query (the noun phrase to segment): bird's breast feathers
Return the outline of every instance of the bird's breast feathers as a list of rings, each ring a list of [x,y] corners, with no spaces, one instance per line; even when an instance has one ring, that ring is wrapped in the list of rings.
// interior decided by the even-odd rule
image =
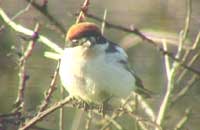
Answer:
[[[94,102],[100,102],[111,96],[122,98],[128,96],[130,92],[130,91],[134,90],[135,79],[133,76],[127,69],[123,68],[123,66],[119,61],[121,57],[122,60],[126,60],[126,57],[121,56],[121,55],[101,53],[102,54],[94,55],[88,59],[83,56],[84,52],[83,48],[67,48],[65,50],[61,60],[60,69],[60,74],[62,83],[69,93],[75,96],[79,96],[81,98]]]

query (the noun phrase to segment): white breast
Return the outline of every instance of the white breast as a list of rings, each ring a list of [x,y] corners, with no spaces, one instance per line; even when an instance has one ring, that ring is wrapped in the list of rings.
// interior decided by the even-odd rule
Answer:
[[[69,48],[65,49],[64,53],[61,60],[60,71],[60,77],[63,84],[66,89],[69,93],[70,94],[76,97],[79,97],[86,101],[98,103],[102,103],[105,100],[111,97],[120,98],[118,99],[127,97],[134,88],[135,80],[131,73],[124,68],[123,67],[119,62],[117,62],[118,58],[123,58],[117,54],[118,55],[109,54],[105,56],[106,53],[103,53],[96,55],[89,59],[85,59],[83,56],[86,50],[80,47],[76,47],[74,48]]]

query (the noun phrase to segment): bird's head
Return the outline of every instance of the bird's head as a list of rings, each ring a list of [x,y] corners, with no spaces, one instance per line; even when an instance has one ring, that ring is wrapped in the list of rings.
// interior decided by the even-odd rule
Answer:
[[[88,22],[83,22],[81,23],[75,24],[70,27],[68,31],[66,36],[66,40],[70,47],[82,46],[87,47],[91,47],[97,44],[105,44],[106,42],[106,40],[102,35],[100,30],[96,24]]]

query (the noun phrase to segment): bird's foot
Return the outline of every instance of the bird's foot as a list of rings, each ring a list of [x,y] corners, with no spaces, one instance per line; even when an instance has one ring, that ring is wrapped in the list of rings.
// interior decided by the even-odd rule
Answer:
[[[89,107],[88,103],[81,99],[73,98],[73,102],[72,103],[73,107],[82,108],[86,111],[88,111]]]
[[[99,112],[100,113],[101,113],[104,118],[108,108],[108,104],[107,100],[105,101],[100,105],[98,110]]]
[[[87,102],[83,101],[83,107],[84,111],[88,112],[87,111],[89,110],[89,106]]]
[[[79,100],[77,104],[76,105],[77,108],[83,108],[85,110],[83,111],[88,111],[89,110],[89,106],[88,103],[83,100]]]

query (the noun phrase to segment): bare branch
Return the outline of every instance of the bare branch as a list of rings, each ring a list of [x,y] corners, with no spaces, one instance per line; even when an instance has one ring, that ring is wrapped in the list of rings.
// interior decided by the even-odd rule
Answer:
[[[199,45],[200,37],[200,32],[199,32],[196,37],[195,41],[192,47],[192,49],[188,50],[187,49],[183,56],[182,61],[183,62],[185,62],[191,52],[197,50],[199,46],[197,45]],[[184,69],[179,75],[178,79],[177,80],[178,82],[181,81],[182,77],[183,78],[187,71],[187,69]],[[188,66],[191,66],[193,63],[198,57],[197,55],[200,55],[199,53],[197,54],[196,54],[188,64]]]
[[[24,34],[30,36],[34,35],[34,31],[33,31],[18,24],[17,24],[11,20],[1,8],[0,9],[0,15],[4,21],[6,23],[13,29],[16,31]],[[60,54],[62,54],[63,50],[62,48],[61,48],[53,42],[49,40],[49,39],[42,35],[38,35],[38,42],[40,42],[44,44],[56,52]]]
[[[35,1],[29,0],[25,0],[25,1],[30,3],[31,1],[31,5],[42,14],[49,19],[50,22],[53,23],[54,26],[58,28],[60,32],[64,35],[66,34],[66,32],[65,28],[53,15],[48,12],[48,7],[47,9],[48,5],[47,7],[48,3],[48,0],[43,0],[43,1],[42,5],[37,4]]]
[[[185,41],[188,35],[190,22],[191,20],[192,6],[191,8],[192,4],[191,0],[186,0],[187,10],[186,9],[187,12],[186,13],[185,24],[183,32],[184,32],[183,37],[183,43]]]
[[[15,14],[11,19],[11,20],[15,20],[15,19],[23,14],[29,10],[31,5],[32,0],[30,0],[30,1],[26,7]],[[0,27],[0,32],[3,28],[4,29],[5,26],[3,25],[1,26]]]
[[[194,84],[197,79],[197,78],[194,74],[191,78],[184,87],[185,88],[183,88],[175,95],[174,96],[172,99],[171,105],[175,104],[177,100],[184,96],[188,91]]]
[[[92,114],[90,110],[87,115],[87,118],[85,126],[85,130],[89,130],[91,125],[92,117],[92,115],[90,114]]]
[[[168,108],[168,104],[171,103],[171,96],[174,89],[175,79],[176,74],[181,65],[179,62],[175,61],[172,63],[172,67],[170,69],[169,67],[169,63],[170,63],[168,58],[166,56],[165,58],[165,63],[166,69],[168,73],[168,78],[167,82],[166,91],[163,99],[160,105],[157,117],[156,122],[158,125],[162,126],[163,120],[166,114],[167,108]],[[189,27],[189,22],[187,22],[191,20],[186,20],[185,26],[183,31],[180,32],[179,43],[179,44],[175,58],[176,57],[178,60],[180,57],[183,49],[183,45],[187,35]],[[187,13],[186,19],[190,18],[190,13]],[[164,42],[164,49],[167,49],[167,48]],[[189,8],[188,6],[188,10],[190,10]],[[164,50],[166,51],[168,50]]]
[[[58,61],[57,66],[54,73],[53,77],[51,81],[50,86],[45,95],[45,98],[40,108],[40,112],[44,111],[48,105],[51,97],[53,93],[56,89],[56,82],[58,77],[58,73],[60,64],[60,61]]]
[[[162,54],[167,55],[172,59],[175,61],[179,62],[180,65],[186,69],[187,69],[195,74],[199,77],[200,77],[200,72],[197,70],[187,65],[178,58],[175,57],[173,53],[166,51],[162,48],[160,48],[156,42],[151,39],[147,37],[141,32],[140,31],[140,30],[134,27],[130,28],[131,29],[121,26],[122,25],[117,25],[112,23],[105,20],[105,24],[107,28],[112,28],[126,32],[135,34],[141,38],[142,39],[146,41],[147,41],[147,43],[151,44],[156,48],[158,48],[156,49],[162,53]],[[86,16],[90,18],[94,19],[98,21],[103,22],[104,20],[99,17],[96,16],[90,13],[87,13]]]
[[[161,125],[162,122],[166,111],[168,102],[171,92],[172,88],[173,88],[173,84],[171,82],[172,78],[171,80],[172,76],[171,69],[170,70],[169,65],[170,67],[169,62],[170,64],[168,56],[165,56],[165,66],[167,74],[167,81],[168,79],[167,83],[166,92],[162,101],[159,108],[158,114],[156,119],[156,123],[159,125]],[[166,51],[167,51],[167,47],[165,42],[163,42],[163,46]]]
[[[45,117],[58,109],[62,107],[66,104],[70,102],[71,102],[72,98],[70,97],[66,97],[66,98],[56,103],[47,109],[41,112],[38,112],[36,116],[29,120],[23,125],[25,126],[20,127],[19,130],[25,130],[29,128]]]
[[[102,21],[101,29],[101,33],[104,34],[105,26],[105,22],[107,15],[107,9],[105,9],[104,11],[103,20],[105,21]]]
[[[85,14],[86,14],[88,10],[89,4],[90,3],[89,0],[85,0],[81,8],[81,10],[76,20],[76,23],[79,23],[84,21],[85,19]]]
[[[191,114],[191,109],[189,108],[188,107],[185,111],[185,113],[182,117],[178,122],[175,127],[174,130],[180,130],[184,127],[185,123],[189,120],[190,112]]]
[[[62,108],[64,107],[60,108],[59,117],[59,130],[64,130],[64,108]],[[60,86],[60,91],[61,99],[65,98],[64,97],[64,90],[63,86]],[[59,64],[61,63],[58,63],[58,67],[56,68],[59,68]],[[58,71],[57,70],[57,72],[58,72]],[[57,78],[57,75],[56,76]]]
[[[23,108],[24,104],[24,93],[26,85],[26,82],[28,78],[28,76],[26,72],[26,61],[30,56],[32,53],[32,51],[35,45],[36,40],[37,41],[39,29],[39,24],[37,23],[34,30],[34,34],[32,35],[32,39],[29,43],[28,46],[19,61],[20,70],[19,73],[19,84],[18,95],[15,103],[17,112],[20,108]]]

